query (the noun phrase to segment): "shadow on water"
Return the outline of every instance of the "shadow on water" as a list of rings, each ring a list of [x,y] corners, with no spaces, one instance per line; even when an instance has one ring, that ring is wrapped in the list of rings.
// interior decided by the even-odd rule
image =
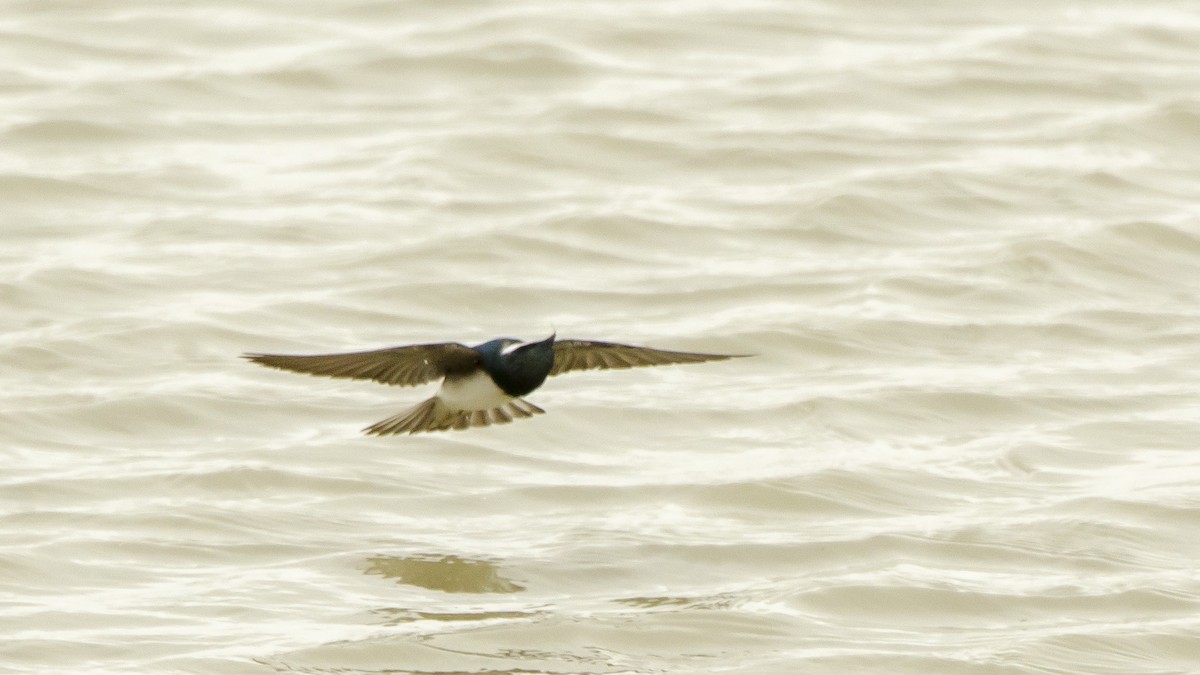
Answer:
[[[501,576],[496,565],[483,560],[462,558],[451,555],[420,555],[411,557],[377,556],[367,558],[368,566],[363,573],[377,575],[394,580],[398,583],[451,593],[513,593],[525,590],[523,586]]]
[[[389,607],[369,610],[384,627],[424,622],[412,631],[320,643],[273,656],[253,659],[255,663],[282,673],[336,673],[348,675],[375,675],[407,673],[414,675],[516,675],[520,673],[582,672],[571,654],[562,655],[488,644],[475,648],[468,637],[466,645],[438,645],[438,640],[454,638],[461,631],[472,636],[469,626],[496,628],[513,624],[521,625],[546,617],[544,609],[495,609],[478,606],[508,601],[466,598],[461,602],[425,598],[421,602],[422,608]],[[450,593],[486,594],[522,592],[526,588],[501,575],[496,564],[485,560],[448,555],[424,554],[404,557],[385,555],[366,557],[364,574],[381,576],[401,584]]]
[[[462,623],[502,619],[534,619],[546,616],[547,612],[518,610],[502,611],[483,611],[435,612],[414,610],[405,608],[382,608],[371,610],[372,614],[382,617],[381,625],[392,626],[421,621],[464,622]]]

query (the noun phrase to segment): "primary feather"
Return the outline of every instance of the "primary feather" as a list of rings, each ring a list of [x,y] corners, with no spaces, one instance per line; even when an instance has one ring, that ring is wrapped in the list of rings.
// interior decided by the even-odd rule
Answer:
[[[554,345],[554,364],[550,372],[551,376],[577,370],[604,369],[620,369],[647,366],[694,363],[735,358],[741,355],[730,355],[674,351],[597,341],[575,340],[559,340]]]
[[[246,354],[242,357],[268,367],[336,378],[367,379],[389,385],[414,386],[436,380],[456,372],[468,372],[480,364],[481,358],[477,352],[460,343],[435,343],[405,346],[351,353],[307,355]]]

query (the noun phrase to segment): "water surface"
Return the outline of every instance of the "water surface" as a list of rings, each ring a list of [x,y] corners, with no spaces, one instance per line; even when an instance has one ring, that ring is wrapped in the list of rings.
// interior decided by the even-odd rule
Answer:
[[[1190,2],[966,2],[897,7],[871,2],[414,2],[7,3],[0,33],[0,458],[0,673],[1173,673],[1199,670],[1200,298],[1200,22]],[[239,361],[239,352],[331,352],[427,341],[542,337],[549,333],[689,350],[757,353],[753,360],[558,377],[530,398],[550,414],[498,428],[410,437],[366,438],[358,430],[426,397],[433,387],[409,390],[268,371]]]

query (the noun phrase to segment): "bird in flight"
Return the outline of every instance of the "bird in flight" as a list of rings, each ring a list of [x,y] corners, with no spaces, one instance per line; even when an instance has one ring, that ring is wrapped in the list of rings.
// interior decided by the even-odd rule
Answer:
[[[472,347],[453,342],[410,345],[361,352],[313,355],[242,354],[243,358],[268,367],[336,378],[367,379],[389,385],[414,386],[442,378],[442,385],[434,396],[407,410],[364,429],[366,433],[375,435],[410,434],[501,424],[543,413],[543,409],[522,398],[542,385],[547,377],[572,371],[705,362],[746,356],[673,351],[605,342],[581,340],[556,340],[554,334],[542,341],[530,342],[501,337]]]

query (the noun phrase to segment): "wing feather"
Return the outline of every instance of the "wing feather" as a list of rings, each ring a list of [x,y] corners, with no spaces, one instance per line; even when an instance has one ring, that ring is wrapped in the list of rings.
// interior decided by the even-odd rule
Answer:
[[[558,375],[569,371],[599,369],[621,369],[644,366],[695,363],[736,358],[745,355],[733,355],[683,352],[597,341],[575,340],[559,340],[554,343],[554,363],[550,375]]]
[[[432,343],[350,353],[312,355],[244,354],[243,358],[268,367],[336,378],[367,379],[390,385],[413,386],[439,379],[452,372],[468,372],[480,364],[480,354],[460,343]]]

